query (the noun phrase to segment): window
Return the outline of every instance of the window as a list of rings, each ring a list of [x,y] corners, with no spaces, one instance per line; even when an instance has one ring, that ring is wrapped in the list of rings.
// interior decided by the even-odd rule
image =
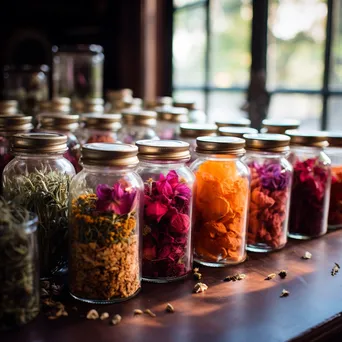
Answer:
[[[249,84],[252,57],[267,59],[266,70],[267,90],[272,95],[267,116],[274,118],[295,118],[301,120],[303,129],[338,129],[342,124],[342,0],[272,0],[264,1],[252,0],[174,0],[173,67],[173,95],[178,100],[193,100],[207,112],[209,121],[215,121],[229,116],[246,115],[241,109],[246,99],[246,91]],[[267,2],[268,15],[267,20],[255,24],[262,25],[267,33],[267,49],[253,52],[255,54],[266,54],[262,56],[251,56],[252,21],[254,8]]]

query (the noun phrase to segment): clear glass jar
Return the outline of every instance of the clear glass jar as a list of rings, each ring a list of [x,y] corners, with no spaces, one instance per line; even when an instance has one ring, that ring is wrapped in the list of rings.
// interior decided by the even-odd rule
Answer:
[[[262,127],[261,132],[263,133],[284,134],[288,130],[292,130],[299,129],[300,125],[300,121],[299,120],[291,119],[283,119],[279,120],[273,119],[264,119],[262,122]]]
[[[104,100],[101,98],[94,98],[90,99],[86,99],[84,102],[84,112],[89,113],[98,113],[100,114],[104,112]]]
[[[81,116],[84,123],[84,130],[82,136],[78,138],[80,139],[82,145],[86,143],[96,143],[94,142],[103,143],[114,143],[118,141],[117,134],[118,131],[121,127],[121,114],[86,114]]]
[[[328,221],[328,229],[337,229],[342,228],[342,134],[338,132],[328,132],[328,140],[329,146],[325,148],[325,152],[331,160],[331,171],[332,175],[331,184],[331,189],[329,210]]]
[[[245,136],[247,153],[243,160],[249,167],[251,175],[248,231],[247,240],[247,250],[254,252],[270,252],[284,247],[287,242],[288,224],[290,204],[292,179],[293,175],[293,168],[287,159],[287,155],[289,151],[290,138],[286,135],[274,134],[246,134]]]
[[[159,140],[159,139],[155,131],[156,123],[156,112],[152,111],[143,110],[135,109],[127,109],[122,111],[122,126],[118,133],[118,140],[124,143],[135,144],[136,141],[150,139],[155,140]]]
[[[121,89],[115,90],[111,89],[107,91],[106,96],[105,112],[108,113],[118,113],[122,111],[124,109],[126,109],[130,107],[133,100],[133,91],[130,89]]]
[[[3,186],[5,198],[37,214],[38,218],[38,233],[40,272],[42,278],[48,278],[55,274],[65,272],[67,263],[68,208],[69,186],[71,179],[75,174],[75,170],[71,163],[62,156],[67,149],[66,142],[68,137],[58,134],[38,133],[14,134],[12,150],[15,157],[5,168],[3,174]]]
[[[76,173],[80,172],[82,168],[79,162],[81,154],[81,147],[79,141],[73,133],[78,127],[79,115],[57,114],[44,114],[39,116],[39,131],[42,132],[53,133],[57,133],[64,134],[67,138],[67,150],[64,154],[64,157],[71,162],[75,169]]]
[[[248,168],[241,159],[245,152],[244,147],[245,143],[243,139],[232,137],[198,137],[197,142],[197,150],[198,158],[191,166],[191,170],[195,173],[196,179],[194,214],[194,249],[195,261],[206,266],[217,267],[222,267],[243,262],[246,258],[246,240],[247,218],[249,195],[249,172]]]
[[[0,115],[14,115],[18,113],[18,101],[14,100],[3,100],[1,101],[0,102]]]
[[[303,132],[290,130],[285,133],[291,137],[291,156],[290,160],[294,168],[293,182],[291,198],[289,228],[289,237],[297,239],[308,239],[324,235],[327,231],[329,205],[331,182],[331,161],[322,148],[328,145],[326,133],[322,132]]]
[[[222,121],[216,121],[215,123],[219,128],[224,127],[250,127],[251,123],[251,122],[249,119],[241,117],[234,117],[230,119]]]
[[[162,140],[175,140],[179,138],[179,132],[180,134],[179,124],[188,122],[188,116],[187,118],[188,110],[185,108],[179,108],[168,106],[164,106],[156,108],[157,116],[157,125],[156,132],[158,137]]]
[[[70,209],[69,213],[70,221],[70,249],[69,280],[71,295],[75,298],[89,303],[106,304],[123,301],[133,297],[139,292],[141,284],[141,259],[140,232],[142,225],[143,198],[144,196],[142,180],[134,170],[138,162],[137,155],[137,147],[132,145],[118,144],[93,143],[84,145],[82,151],[83,170],[73,179],[70,189]]]
[[[195,177],[186,164],[190,157],[189,144],[180,141],[170,140],[158,141],[148,140],[136,141],[139,151],[139,164],[137,170],[144,182],[145,190],[144,223],[143,237],[142,268],[143,279],[146,281],[159,283],[175,281],[184,278],[192,271],[193,259],[192,251],[193,189]]]
[[[186,123],[182,123],[184,124],[180,124],[180,134],[179,138],[183,141],[189,143],[190,147],[190,151],[191,157],[188,163],[188,165],[192,165],[191,164],[197,157],[196,152],[195,154],[196,144],[196,139],[197,137],[206,136],[216,136],[217,128],[217,126],[212,124],[206,124]]]
[[[10,330],[15,329],[29,322],[38,315],[40,308],[40,292],[38,258],[37,229],[37,215],[28,212],[24,209],[0,199],[0,233],[1,237],[0,242],[0,280],[1,284],[0,291],[0,330]]]
[[[173,105],[175,107],[180,107],[188,109],[188,122],[190,123],[205,124],[207,120],[207,118],[205,112],[197,107],[195,102],[174,102]]]
[[[53,54],[53,95],[56,97],[68,97],[72,99],[101,98],[103,97],[103,66],[104,60],[103,47],[92,44],[88,45],[63,46],[59,49],[56,45],[52,48]]]

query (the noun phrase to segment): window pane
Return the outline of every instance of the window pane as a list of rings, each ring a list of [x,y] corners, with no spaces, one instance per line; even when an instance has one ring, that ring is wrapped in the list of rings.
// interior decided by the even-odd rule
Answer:
[[[210,84],[217,87],[246,87],[249,80],[249,70],[251,62],[250,49],[252,6],[250,0],[216,0],[210,2],[211,18],[211,31],[210,68]]]
[[[287,118],[296,119],[301,121],[301,128],[306,129],[320,129],[320,121],[322,110],[322,100],[321,96],[317,95],[289,94],[274,94],[271,98],[268,117],[274,119],[282,119]]]
[[[328,124],[327,126],[329,130],[332,130],[337,131],[337,130],[341,131],[342,123],[342,117],[341,113],[342,103],[342,96],[333,96],[329,98],[328,103]]]
[[[214,91],[209,94],[208,117],[209,122],[219,121],[236,117],[245,117],[248,115],[239,108],[245,103],[246,96],[244,92],[232,92]]]
[[[322,85],[324,65],[324,51],[325,35],[327,11],[326,0],[271,0],[269,9],[268,32],[268,64],[267,68],[268,74],[268,85],[272,88],[293,88],[320,89]]]
[[[174,85],[204,85],[205,77],[204,67],[206,39],[205,28],[205,10],[204,6],[199,8],[193,8],[185,10],[176,11],[174,15],[173,55],[173,69]]]
[[[173,93],[173,97],[174,101],[179,102],[190,102],[194,101],[199,109],[203,110],[205,106],[204,92],[198,91],[192,91],[174,90]]]
[[[331,67],[330,82],[330,86],[332,90],[342,90],[342,1],[334,1],[333,20],[334,25],[333,32],[333,38]]]

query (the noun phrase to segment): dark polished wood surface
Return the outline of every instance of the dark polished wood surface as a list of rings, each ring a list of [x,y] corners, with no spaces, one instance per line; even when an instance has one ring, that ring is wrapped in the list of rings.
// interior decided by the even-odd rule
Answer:
[[[251,254],[244,264],[233,267],[216,269],[199,267],[203,277],[202,281],[210,287],[206,292],[198,294],[191,293],[196,281],[191,278],[177,283],[161,284],[150,284],[144,283],[141,293],[133,299],[124,303],[104,306],[83,304],[69,299],[67,307],[70,316],[51,321],[42,315],[19,331],[0,334],[0,342],[68,342],[89,341],[102,342],[125,341],[172,341],[176,342],[187,341],[263,341],[287,341],[292,339],[296,341],[334,341],[329,332],[340,331],[340,313],[342,309],[342,268],[336,276],[330,276],[335,262],[342,264],[342,230],[311,241],[291,241],[286,248],[279,252],[268,254]],[[99,313],[108,312],[112,315],[121,314],[122,322],[116,326],[110,326],[109,321],[89,321],[84,316],[88,310],[93,308],[97,309]],[[284,269],[288,270],[286,279],[275,278],[269,281],[263,280],[267,275]],[[224,277],[235,273],[246,273],[246,279],[234,282],[223,282]],[[153,318],[146,315],[133,317],[134,309],[148,309],[156,313],[157,317]],[[175,307],[175,313],[164,312],[168,301]],[[307,260],[300,259],[306,250],[312,253],[312,259]],[[285,298],[279,298],[283,289],[290,291],[290,295]],[[77,312],[70,309],[75,305],[79,308]]]

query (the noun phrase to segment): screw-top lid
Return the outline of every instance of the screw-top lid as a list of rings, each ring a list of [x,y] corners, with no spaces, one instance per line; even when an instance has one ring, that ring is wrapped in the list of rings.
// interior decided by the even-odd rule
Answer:
[[[69,113],[70,111],[70,106],[71,102],[70,98],[64,97],[55,97],[57,98],[53,98],[51,102],[51,110],[54,112],[58,112]]]
[[[17,108],[18,104],[19,103],[15,100],[2,100],[4,101],[0,101],[0,114],[5,115],[12,115],[17,114],[18,110]]]
[[[39,104],[39,108],[41,112],[46,111],[47,111],[51,110],[52,106],[52,105],[51,101],[47,100],[45,101],[40,101]]]
[[[14,135],[12,150],[15,153],[40,154],[55,154],[64,153],[67,149],[67,138],[64,134],[48,133],[22,133]]]
[[[159,96],[161,97],[157,97],[156,101],[156,105],[159,106],[164,106],[164,105],[168,106],[172,106],[172,101],[173,103],[172,97],[166,96]]]
[[[333,131],[329,132],[328,130],[327,135],[327,139],[330,147],[342,147],[342,131]]]
[[[123,89],[119,89],[115,90],[111,89],[106,92],[106,95],[109,101],[116,100],[122,100],[126,98],[131,98],[133,94],[133,91],[130,89],[127,88]]]
[[[196,138],[202,136],[207,136],[216,135],[217,130],[217,126],[213,124],[206,124],[186,123],[182,123],[184,124],[180,124],[180,136],[184,138]]]
[[[196,103],[192,101],[187,101],[183,102],[175,101],[173,104],[174,107],[180,107],[185,108],[189,110],[193,110],[196,109]]]
[[[220,136],[229,136],[243,138],[243,135],[246,134],[253,134],[258,133],[258,130],[255,129],[250,127],[231,127],[227,126],[229,127],[220,127],[218,130]]]
[[[262,124],[263,128],[267,130],[267,133],[272,133],[285,134],[286,130],[290,130],[299,128],[300,124],[300,120],[290,119],[277,120],[273,119],[266,119],[262,121]]]
[[[321,148],[326,147],[329,145],[328,141],[327,132],[321,131],[310,131],[290,130],[286,130],[286,135],[290,136],[291,140],[290,144],[293,145],[305,146],[312,147],[317,147]]]
[[[85,104],[85,110],[86,112],[95,113],[103,113],[104,109],[104,100],[101,98],[89,98],[91,99],[87,99],[84,104]]]
[[[243,155],[245,152],[244,145],[245,147],[245,140],[240,138],[232,137],[220,137],[206,136],[204,137],[198,137],[196,140],[197,147],[196,148],[196,152],[204,154],[217,154],[238,155]]]
[[[137,157],[138,152],[138,148],[136,146],[132,145],[117,143],[92,143],[83,145],[82,152],[81,161],[86,165],[113,166],[133,166],[137,165],[139,161]]]
[[[278,134],[258,133],[256,134],[246,134],[242,137],[246,140],[246,150],[250,151],[251,150],[255,151],[268,152],[273,152],[277,153],[289,151],[290,138],[286,135]]]
[[[221,127],[228,127],[226,126],[235,127],[248,127],[251,125],[251,121],[249,119],[240,117],[242,118],[233,118],[228,120],[216,121],[216,125],[220,128]]]
[[[180,107],[180,108],[164,106],[165,107],[160,107],[156,108],[157,115],[157,119],[163,121],[173,122],[178,123],[183,123],[188,121],[188,116],[187,118],[188,111],[186,108]]]
[[[3,132],[28,132],[33,128],[32,121],[32,117],[30,116],[16,115],[0,115],[0,131]]]
[[[156,126],[156,119],[157,115],[156,112],[152,111],[136,109],[132,108],[134,109],[126,109],[122,111],[122,120],[124,124],[130,125],[147,126],[152,127]]]
[[[85,124],[85,127],[94,129],[103,130],[117,131],[121,126],[120,122],[122,117],[121,114],[120,114],[114,113],[116,114],[88,114],[82,115],[82,120]]]
[[[190,158],[189,144],[185,142],[181,141],[173,140],[142,140],[135,142],[139,150],[139,159],[144,160],[166,160],[175,161],[182,160]]]
[[[78,127],[79,119],[79,115],[63,114],[46,113],[44,114],[39,115],[39,121],[42,129],[53,130],[53,129],[57,130],[66,131],[75,131]]]

